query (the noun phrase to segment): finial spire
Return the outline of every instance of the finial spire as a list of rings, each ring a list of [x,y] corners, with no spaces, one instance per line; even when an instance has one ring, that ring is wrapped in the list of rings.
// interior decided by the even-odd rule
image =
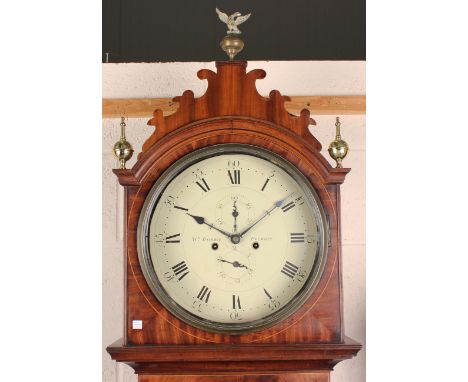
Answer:
[[[220,45],[223,50],[228,56],[230,61],[234,60],[234,58],[244,47],[244,43],[239,36],[241,32],[238,28],[238,26],[247,20],[251,15],[251,13],[243,16],[240,12],[236,12],[229,16],[225,13],[216,8],[216,11],[220,20],[228,26],[227,34],[220,43]]]
[[[335,128],[336,126],[336,134],[335,139],[331,142],[329,146],[328,151],[330,155],[337,163],[336,168],[342,168],[342,161],[346,156],[349,150],[349,146],[345,141],[341,139],[341,134],[340,130],[341,124],[339,117],[336,117]]]
[[[120,122],[121,130],[121,135],[119,141],[114,144],[113,150],[114,154],[119,161],[120,169],[126,169],[126,163],[132,156],[134,151],[131,143],[126,140],[125,131],[126,124],[125,121],[125,117],[121,117],[121,124]]]

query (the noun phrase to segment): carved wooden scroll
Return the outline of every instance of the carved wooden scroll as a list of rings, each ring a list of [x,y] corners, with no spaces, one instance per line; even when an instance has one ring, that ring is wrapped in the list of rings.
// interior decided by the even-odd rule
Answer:
[[[308,125],[317,123],[310,116],[310,112],[306,109],[302,110],[299,116],[292,115],[285,108],[284,103],[291,99],[287,96],[282,96],[278,90],[271,91],[268,98],[260,96],[255,85],[256,80],[265,78],[266,72],[260,68],[246,73],[247,61],[235,61],[233,62],[216,62],[217,72],[206,69],[198,71],[198,78],[208,80],[208,88],[204,95],[196,99],[193,92],[189,90],[185,91],[182,96],[174,97],[174,101],[179,103],[179,108],[174,114],[164,117],[161,109],[154,110],[153,118],[148,121],[148,125],[155,126],[155,130],[144,144],[141,155],[148,150],[163,137],[181,127],[193,122],[220,117],[226,118],[239,116],[268,121],[286,128],[305,139],[316,149],[320,152],[321,148],[320,142],[308,131]]]

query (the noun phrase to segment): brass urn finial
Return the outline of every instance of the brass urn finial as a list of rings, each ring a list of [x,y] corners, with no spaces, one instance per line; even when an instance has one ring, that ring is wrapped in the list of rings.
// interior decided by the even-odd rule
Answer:
[[[340,117],[336,117],[336,124],[335,122],[336,130],[336,135],[335,140],[332,141],[329,146],[328,151],[330,155],[337,163],[336,168],[342,168],[342,161],[346,156],[348,152],[349,148],[348,144],[343,140],[341,139],[340,128],[341,124],[339,118]]]
[[[234,60],[234,57],[243,49],[244,45],[244,43],[238,36],[229,34],[227,34],[220,43],[221,48],[223,49],[228,56],[230,61]]]
[[[125,128],[126,126],[124,117],[121,117],[121,122],[120,124],[121,128],[121,132],[120,141],[116,142],[113,148],[114,154],[119,161],[120,169],[126,169],[125,165],[128,160],[132,157],[134,151],[131,143],[126,140],[125,133]]]
[[[237,26],[246,21],[250,17],[251,13],[246,15],[242,15],[238,11],[229,16],[225,13],[216,8],[216,11],[220,20],[228,26],[227,34],[220,43],[221,48],[225,51],[231,61],[232,61],[237,54],[244,48],[244,43],[239,36],[241,33]]]

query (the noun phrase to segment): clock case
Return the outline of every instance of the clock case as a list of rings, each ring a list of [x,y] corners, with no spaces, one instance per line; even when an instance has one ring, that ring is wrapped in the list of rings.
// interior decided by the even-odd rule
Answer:
[[[204,95],[196,99],[190,89],[172,100],[180,105],[175,113],[164,117],[162,110],[155,110],[148,124],[156,128],[144,144],[133,169],[113,169],[125,191],[125,231],[124,240],[125,272],[124,337],[107,348],[112,359],[129,364],[137,373],[141,381],[170,381],[169,375],[194,375],[216,377],[234,374],[248,376],[289,374],[315,371],[313,381],[328,381],[328,372],[341,360],[353,357],[362,346],[346,337],[343,330],[340,215],[340,186],[350,168],[333,168],[321,153],[321,143],[309,132],[309,125],[316,125],[307,109],[302,110],[299,116],[290,115],[283,104],[290,99],[276,90],[271,91],[268,98],[260,96],[255,86],[256,80],[264,78],[267,72],[258,69],[246,72],[247,63],[242,61],[216,62],[217,72],[206,69],[198,71],[198,78],[208,81],[208,87]],[[314,291],[300,309],[286,319],[262,331],[235,335],[208,332],[185,323],[168,312],[153,294],[143,275],[138,259],[137,244],[138,221],[146,198],[159,176],[175,162],[198,149],[226,143],[253,145],[276,153],[298,168],[312,184],[320,198],[329,222],[329,241],[328,254],[322,276]],[[142,329],[133,329],[133,320],[142,320]],[[156,379],[165,375],[168,379]]]

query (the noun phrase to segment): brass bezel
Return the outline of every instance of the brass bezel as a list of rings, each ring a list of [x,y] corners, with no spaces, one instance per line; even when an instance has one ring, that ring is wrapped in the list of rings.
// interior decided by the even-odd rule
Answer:
[[[139,219],[137,233],[137,246],[139,262],[144,276],[153,294],[170,313],[186,323],[209,332],[237,335],[262,330],[277,324],[290,316],[300,308],[312,294],[319,282],[324,270],[328,254],[329,230],[326,215],[320,198],[308,179],[292,164],[277,154],[263,148],[246,144],[229,143],[216,145],[200,149],[188,154],[171,165],[157,180],[146,197]],[[313,269],[303,287],[293,299],[282,308],[263,318],[243,323],[223,323],[207,320],[197,316],[178,305],[169,295],[160,282],[153,267],[148,244],[147,235],[153,210],[155,209],[160,197],[170,182],[179,174],[188,167],[202,160],[216,156],[234,153],[252,155],[267,160],[286,171],[299,185],[306,196],[306,201],[314,212],[315,218],[317,223],[319,243]]]

